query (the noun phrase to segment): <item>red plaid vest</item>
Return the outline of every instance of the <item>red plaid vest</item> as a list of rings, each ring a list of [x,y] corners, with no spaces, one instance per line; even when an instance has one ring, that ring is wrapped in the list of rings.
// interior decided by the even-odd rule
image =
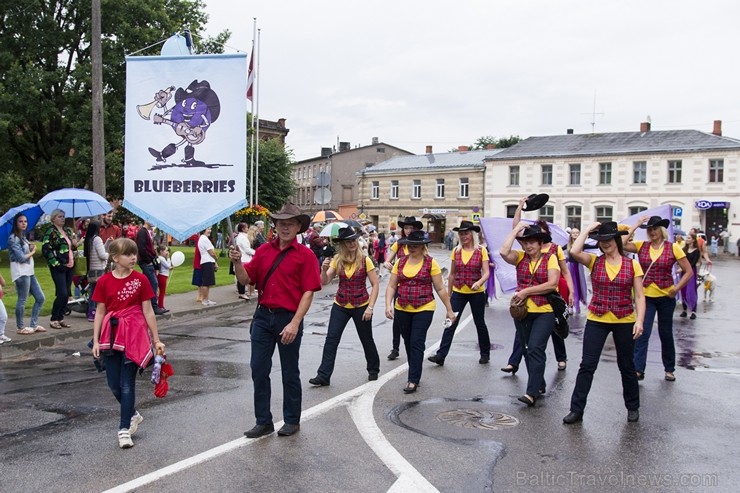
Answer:
[[[425,256],[422,266],[416,276],[412,277],[406,277],[403,273],[403,269],[409,258],[407,255],[399,260],[398,267],[398,301],[401,307],[409,306],[417,308],[433,301],[433,284],[431,274],[432,258],[429,256]]]
[[[646,274],[643,282],[646,287],[653,283],[657,285],[660,289],[665,289],[674,284],[672,269],[676,261],[671,242],[665,241],[662,253],[650,268],[652,261],[650,257],[650,241],[645,241],[638,253],[638,258],[642,268]]]
[[[520,291],[528,287],[545,283],[548,281],[548,272],[547,265],[551,254],[549,250],[547,253],[542,254],[541,259],[533,276],[530,272],[529,266],[531,259],[526,253],[517,266],[517,291]],[[542,306],[549,303],[544,295],[533,295],[528,297],[538,306]]]
[[[350,304],[356,307],[361,306],[369,300],[369,296],[366,285],[367,278],[366,267],[366,261],[364,256],[362,256],[359,268],[355,270],[352,277],[347,277],[344,268],[338,275],[339,283],[335,298],[336,302],[342,306]]]
[[[459,289],[465,286],[471,287],[477,281],[481,279],[482,275],[482,254],[480,248],[476,248],[467,264],[464,263],[462,259],[462,251],[457,249],[455,251],[455,276],[453,286]]]
[[[588,310],[596,315],[601,316],[610,311],[618,318],[623,318],[633,313],[632,291],[634,275],[634,270],[632,260],[626,257],[622,257],[622,264],[618,274],[612,281],[608,278],[605,256],[600,256],[595,261],[591,275],[593,294]]]

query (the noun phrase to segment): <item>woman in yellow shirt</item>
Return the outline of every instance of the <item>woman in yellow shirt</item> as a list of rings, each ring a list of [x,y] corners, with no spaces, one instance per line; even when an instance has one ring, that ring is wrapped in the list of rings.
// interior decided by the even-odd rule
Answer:
[[[322,264],[321,275],[322,285],[326,285],[338,274],[339,284],[330,316],[325,344],[323,350],[322,361],[317,372],[317,376],[308,380],[311,385],[328,386],[334,369],[337,349],[344,330],[350,319],[354,322],[365,355],[368,380],[377,380],[379,372],[379,357],[372,333],[372,319],[373,309],[378,296],[379,286],[377,272],[371,259],[361,252],[358,241],[360,233],[355,232],[352,227],[341,228],[335,241],[339,252],[333,259],[325,258]],[[371,285],[371,291],[368,295],[367,286],[368,280]]]

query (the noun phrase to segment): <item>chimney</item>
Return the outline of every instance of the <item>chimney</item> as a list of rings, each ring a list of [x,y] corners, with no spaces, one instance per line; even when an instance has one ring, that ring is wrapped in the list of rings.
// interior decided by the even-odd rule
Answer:
[[[640,132],[645,133],[650,131],[651,127],[651,123],[649,122],[641,122],[640,127]]]
[[[285,128],[285,124],[286,120],[285,118],[281,118],[277,120],[278,125],[282,128]]]
[[[469,146],[461,145],[459,146],[458,147],[458,151],[461,152],[465,152],[469,150],[468,147]]]
[[[372,137],[372,143],[373,145],[377,145],[379,142],[379,138],[377,137]]]
[[[350,142],[339,142],[339,152],[342,152],[351,150],[351,147]]]
[[[574,134],[574,130],[571,128],[570,128],[566,130],[566,134],[568,135],[572,135]]]
[[[497,149],[496,148],[496,144],[494,143],[490,143],[486,145],[486,149],[489,150]]]
[[[321,150],[321,157],[327,157],[331,155],[332,153],[332,148],[330,147],[322,147]]]
[[[428,154],[432,154],[433,152],[432,148],[433,149],[432,145],[428,145],[427,144],[425,153]]]
[[[720,120],[714,120],[713,125],[713,129],[712,134],[716,135],[717,136],[722,136],[722,121]]]

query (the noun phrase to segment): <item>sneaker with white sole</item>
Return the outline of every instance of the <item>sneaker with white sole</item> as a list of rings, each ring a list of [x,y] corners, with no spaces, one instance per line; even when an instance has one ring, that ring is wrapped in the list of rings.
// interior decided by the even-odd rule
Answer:
[[[134,446],[134,444],[131,438],[131,435],[128,429],[122,429],[118,431],[119,447],[123,449],[130,448]]]
[[[0,344],[2,344],[5,342],[10,342],[11,340],[12,339],[8,337],[3,334],[4,335],[0,335]]]
[[[204,300],[203,302],[202,300],[202,305],[207,306],[212,306],[217,304],[217,303],[211,300]]]
[[[137,411],[136,411],[134,415],[132,417],[130,423],[129,433],[131,436],[135,434],[137,430],[139,425],[143,420],[144,419],[142,415]]]

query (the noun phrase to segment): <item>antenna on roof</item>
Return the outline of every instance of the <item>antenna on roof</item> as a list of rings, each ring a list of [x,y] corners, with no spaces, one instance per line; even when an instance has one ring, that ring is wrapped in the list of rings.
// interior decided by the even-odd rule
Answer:
[[[590,123],[592,128],[592,134],[595,133],[596,115],[602,116],[605,114],[602,112],[597,112],[596,109],[596,92],[594,89],[593,108],[591,114],[592,118]]]

